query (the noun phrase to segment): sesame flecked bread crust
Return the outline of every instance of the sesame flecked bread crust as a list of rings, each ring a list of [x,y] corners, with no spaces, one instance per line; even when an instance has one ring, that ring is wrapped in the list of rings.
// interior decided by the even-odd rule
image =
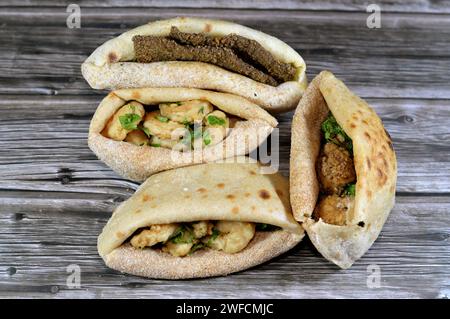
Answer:
[[[397,162],[391,139],[377,114],[366,102],[355,95],[339,80],[331,72],[323,71],[311,82],[295,113],[292,128],[292,134],[290,168],[290,196],[295,218],[301,222],[312,242],[322,255],[342,268],[348,268],[368,250],[378,236],[394,204],[397,174]],[[344,227],[325,223],[323,220],[316,221],[311,218],[319,193],[319,187],[315,169],[315,164],[319,153],[321,138],[320,126],[330,110],[338,123],[353,141],[354,162],[357,178],[354,208]]]
[[[88,140],[89,147],[97,156],[121,176],[136,181],[142,181],[156,172],[184,166],[209,162],[231,157],[248,154],[259,146],[270,134],[278,123],[269,113],[257,105],[239,96],[229,94],[197,89],[181,88],[144,88],[142,89],[126,89],[114,91],[107,95],[99,105],[94,115],[90,125]],[[182,101],[200,99],[207,100],[224,112],[236,116],[241,119],[222,142],[212,146],[187,152],[180,152],[158,147],[142,146],[137,146],[127,142],[117,141],[104,137],[101,133],[108,121],[119,108],[131,100],[137,101],[146,104],[156,104],[160,102],[173,102]]]
[[[152,249],[137,250],[128,244],[123,245],[116,249],[105,257],[105,264],[112,269],[130,274],[151,278],[164,279],[181,279],[200,278],[218,276],[223,276],[250,268],[265,262],[289,250],[298,244],[304,236],[303,234],[294,234],[284,231],[276,231],[268,233],[258,232],[248,246],[240,252],[233,254],[229,254],[213,250],[200,250],[189,256],[180,258]]]
[[[111,89],[153,87],[185,87],[198,88],[226,92],[242,96],[272,112],[282,112],[295,108],[307,85],[306,72],[306,66],[300,55],[286,43],[274,37],[241,25],[225,21],[197,18],[179,17],[171,19],[152,22],[128,31],[106,42],[95,50],[82,65],[82,74],[91,87],[97,89]],[[297,70],[295,80],[286,82],[275,87],[258,82],[244,76],[207,63],[183,61],[176,61],[145,63],[132,62],[135,58],[132,38],[136,35],[168,36],[172,26],[176,26],[181,32],[203,33],[215,36],[225,36],[233,33],[257,41],[276,58],[283,62],[292,64]]]

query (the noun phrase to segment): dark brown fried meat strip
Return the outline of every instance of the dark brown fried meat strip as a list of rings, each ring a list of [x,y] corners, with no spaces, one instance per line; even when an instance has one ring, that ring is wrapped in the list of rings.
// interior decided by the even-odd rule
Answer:
[[[281,62],[275,59],[270,52],[263,48],[257,41],[240,36],[235,34],[231,34],[223,37],[213,37],[198,33],[188,33],[182,32],[176,27],[172,27],[169,36],[169,38],[173,39],[180,43],[195,46],[204,46],[228,48],[233,50],[242,55],[247,59],[258,65],[262,66],[266,70],[268,74],[275,78],[279,82],[286,82],[294,79],[296,74],[296,69],[290,64]]]
[[[229,70],[246,76],[256,81],[274,86],[278,85],[278,82],[272,77],[240,59],[231,49],[220,47],[210,47],[206,46],[198,47],[180,44],[173,40],[164,37],[146,36],[140,36],[138,35],[133,37],[135,53],[137,62],[146,63],[161,61],[171,61],[175,60],[184,61],[195,61],[209,63],[222,67]]]

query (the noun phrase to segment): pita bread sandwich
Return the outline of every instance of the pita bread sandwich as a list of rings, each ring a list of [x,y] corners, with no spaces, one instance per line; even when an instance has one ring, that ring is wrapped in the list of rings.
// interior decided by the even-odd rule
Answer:
[[[304,232],[300,225],[293,219],[289,201],[289,181],[279,174],[264,175],[260,173],[261,166],[257,163],[241,157],[232,162],[210,163],[175,169],[155,174],[142,184],[133,196],[119,206],[115,211],[98,238],[98,251],[108,267],[126,273],[153,278],[175,279],[194,278],[225,275],[255,266],[283,253],[295,246],[302,239]]]
[[[378,236],[394,204],[397,174],[396,158],[391,139],[377,114],[366,102],[355,95],[339,80],[331,72],[323,71],[312,81],[299,104],[294,116],[292,127],[290,170],[290,198],[296,220],[302,223],[312,242],[323,256],[343,269],[348,268],[368,250]]]
[[[277,38],[241,25],[224,21],[195,18],[179,17],[174,19],[155,21],[128,31],[106,42],[95,50],[82,65],[82,74],[93,89],[111,89],[153,87],[188,87],[212,90],[240,95],[273,112],[280,112],[295,108],[306,86],[305,63],[299,54],[287,44]]]
[[[105,97],[96,110],[90,125],[88,140],[88,145],[97,156],[123,177],[136,181],[142,181],[156,172],[189,165],[209,162],[250,153],[262,143],[277,125],[276,119],[259,106],[238,95],[189,88],[143,88],[115,90]]]

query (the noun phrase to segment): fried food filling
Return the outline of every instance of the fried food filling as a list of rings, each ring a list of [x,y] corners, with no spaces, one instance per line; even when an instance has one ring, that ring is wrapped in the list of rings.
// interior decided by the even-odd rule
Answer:
[[[320,193],[319,200],[314,211],[313,216],[316,220],[322,219],[325,223],[342,226],[346,224],[348,214],[352,211],[354,202],[356,178],[356,175],[353,158],[353,145],[351,140],[337,122],[333,115],[330,113],[326,120],[322,123],[321,128],[323,139],[319,156],[316,163],[316,170],[320,188]]]
[[[294,80],[296,73],[296,69],[293,65],[279,61],[257,41],[234,34],[230,34],[222,37],[210,36],[200,33],[189,33],[181,32],[177,27],[172,27],[169,35],[164,37],[156,36],[145,36],[137,35],[133,37],[134,48],[136,61],[142,63],[148,63],[162,61],[193,61],[209,63],[240,74],[262,83],[274,86],[284,82]]]
[[[146,107],[137,101],[132,101],[123,106],[110,118],[102,132],[102,136],[118,141],[124,141],[140,146],[162,147],[180,151],[187,151],[212,146],[221,142],[227,135],[228,129],[236,123],[236,119],[217,109],[208,101],[200,100],[189,100],[180,102],[160,103],[157,109],[146,112]]]
[[[232,254],[244,250],[253,238],[256,231],[272,231],[278,227],[265,224],[257,224],[248,222],[226,221],[199,221],[190,223],[179,223],[152,225],[145,229],[141,229],[131,238],[130,242],[133,247],[139,249],[143,249],[147,247],[160,247],[162,251],[177,257],[183,257],[191,254],[200,249],[207,249],[220,250],[226,253]]]

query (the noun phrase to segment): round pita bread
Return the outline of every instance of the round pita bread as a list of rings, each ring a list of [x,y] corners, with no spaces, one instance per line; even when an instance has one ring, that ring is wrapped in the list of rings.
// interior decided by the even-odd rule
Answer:
[[[98,250],[108,267],[124,272],[147,277],[173,279],[205,277],[223,275],[242,270],[262,263],[292,248],[302,239],[304,232],[300,225],[293,218],[289,200],[289,181],[279,174],[263,175],[260,171],[262,167],[248,158],[236,158],[234,163],[229,162],[204,164],[171,170],[153,175],[142,184],[133,196],[118,207],[98,238]],[[234,255],[210,249],[203,249],[185,257],[176,257],[152,248],[134,249],[126,240],[139,229],[154,224],[163,224],[179,222],[192,222],[202,220],[225,220],[264,223],[281,227],[283,229],[266,232],[257,232],[247,247]]]
[[[322,71],[311,83],[298,106],[293,119],[290,166],[290,186],[291,202],[295,218],[302,223],[315,247],[320,251],[322,255],[342,268],[348,268],[368,250],[378,236],[394,204],[397,174],[396,158],[391,139],[374,110],[364,101],[355,95],[329,71]],[[354,163],[357,177],[355,202],[353,213],[349,216],[345,227],[325,223],[321,218],[318,222],[311,218],[319,195],[319,185],[316,174],[315,165],[320,151],[321,135],[321,124],[327,116],[330,110],[336,120],[353,142]]]
[[[266,34],[238,24],[224,21],[197,18],[180,17],[172,19],[155,21],[128,31],[98,47],[85,61],[81,67],[83,76],[93,89],[111,89],[153,87],[185,87],[198,88],[226,92],[242,96],[272,112],[281,112],[295,108],[307,84],[305,63],[299,54],[288,45],[282,41]],[[215,36],[223,36],[234,33],[258,42],[276,58],[281,62],[290,63],[298,70],[295,80],[286,82],[275,87],[258,82],[244,76],[207,63],[174,61],[149,63],[129,62],[134,60],[134,49],[132,38],[136,35],[144,35],[165,36],[169,34],[171,26],[176,26],[181,32],[203,33]]]
[[[225,158],[248,154],[255,149],[267,138],[278,123],[269,113],[257,105],[239,96],[197,89],[179,88],[144,88],[142,89],[126,89],[113,91],[103,99],[96,111],[90,125],[88,140],[88,145],[97,156],[121,176],[134,181],[142,181],[156,172],[184,166],[215,161]],[[145,104],[156,104],[162,102],[175,102],[195,99],[207,100],[217,108],[240,119],[222,142],[211,146],[186,152],[181,152],[161,147],[139,146],[126,142],[118,141],[105,137],[101,133],[108,121],[118,109],[129,101],[133,100]]]

